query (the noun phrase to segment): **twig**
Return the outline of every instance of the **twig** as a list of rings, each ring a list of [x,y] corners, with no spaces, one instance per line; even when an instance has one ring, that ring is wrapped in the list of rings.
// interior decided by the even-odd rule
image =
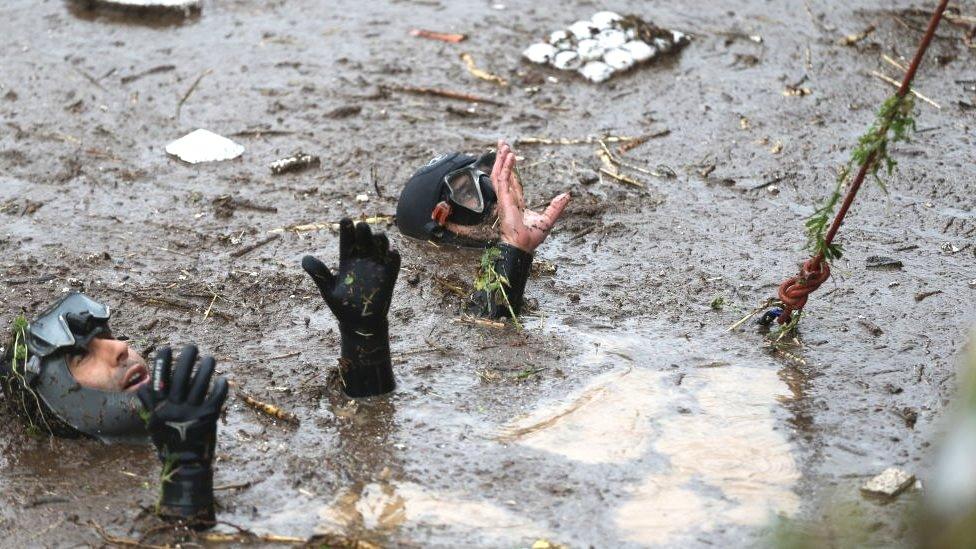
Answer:
[[[670,134],[670,129],[665,128],[665,129],[659,131],[646,134],[629,141],[625,142],[618,147],[618,153],[623,154],[645,143],[653,138],[662,137]]]
[[[589,137],[576,139],[562,138],[527,137],[517,138],[514,145],[571,145],[592,144],[600,142],[609,143],[616,143],[629,142],[641,139],[641,136],[631,137],[633,136],[604,136],[600,137],[589,136]]]
[[[936,108],[941,110],[941,106],[931,99],[918,92],[913,88],[909,88],[908,91],[918,98]],[[879,72],[872,70],[870,74],[892,85],[897,88],[901,85],[899,82]]]
[[[221,485],[213,487],[213,491],[221,491],[232,490],[245,489],[250,488],[253,483],[250,481],[241,483]]]
[[[309,232],[330,229],[336,231],[339,229],[339,222],[327,222],[325,223],[320,223],[300,224],[283,227],[270,230],[269,233],[281,233],[287,231],[292,231],[297,233],[302,232]],[[353,220],[356,222],[362,222],[373,225],[383,223],[390,224],[395,220],[395,216],[391,215],[379,215],[375,216],[367,217]]]
[[[907,71],[907,67],[904,66],[886,54],[882,54],[882,59],[900,70],[904,72]]]
[[[488,72],[481,69],[476,66],[474,59],[469,53],[460,53],[460,59],[464,62],[468,72],[477,78],[490,82],[492,82],[504,87],[508,85],[508,81],[502,77]]]
[[[622,174],[615,173],[605,168],[601,168],[599,172],[612,178],[616,180],[636,187],[643,188],[646,186],[642,183],[626,176]]]
[[[293,425],[299,425],[299,418],[294,414],[278,407],[258,400],[248,395],[237,389],[235,394],[248,406],[275,419],[277,419]]]
[[[399,91],[422,95],[430,95],[477,103],[482,103],[503,106],[502,102],[491,99],[471,94],[438,88],[422,87],[403,85],[397,85],[390,88]]]
[[[855,45],[864,39],[876,30],[875,25],[871,24],[862,31],[858,33],[847,35],[838,41],[839,44],[845,46],[851,46]]]
[[[267,534],[256,534],[248,532],[236,534],[210,532],[195,535],[201,540],[213,543],[238,543],[255,542],[289,544],[304,544],[310,541],[305,538]]]
[[[72,71],[73,70],[82,76],[91,83],[103,91],[107,91],[99,82],[99,81],[85,71],[71,65]]]
[[[162,65],[160,66],[154,67],[142,72],[122,77],[120,80],[121,84],[127,84],[149,75],[172,71],[177,68],[173,65]]]
[[[409,32],[411,36],[435,40],[451,43],[458,43],[466,39],[466,35],[458,33],[443,33],[420,29],[414,29]]]
[[[181,111],[183,104],[187,101],[190,96],[195,90],[199,84],[202,79],[207,75],[213,72],[213,69],[208,69],[197,77],[186,92],[182,97],[178,103],[176,110],[176,118],[179,119]]]
[[[89,523],[106,543],[112,545],[126,547],[134,547],[142,549],[171,549],[168,545],[164,546],[145,544],[135,540],[128,538],[110,535],[106,531],[100,524],[93,520],[90,520]]]
[[[454,323],[458,323],[482,326],[498,329],[505,329],[506,323],[481,318],[473,317],[465,315],[454,319]]]
[[[203,315],[204,320],[208,319],[209,316],[218,298],[218,294],[214,292],[213,293],[213,297],[208,307],[204,313],[204,317]]]
[[[281,237],[280,233],[276,233],[257,242],[243,248],[230,252],[231,257],[239,258],[277,239]]]
[[[297,351],[289,353],[288,353],[269,358],[268,360],[277,360],[295,357],[301,355],[303,351]]]

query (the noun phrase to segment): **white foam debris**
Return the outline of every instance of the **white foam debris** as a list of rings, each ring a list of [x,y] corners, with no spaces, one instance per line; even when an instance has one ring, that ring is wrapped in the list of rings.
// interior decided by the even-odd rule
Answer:
[[[630,54],[637,63],[647,61],[655,56],[657,52],[655,48],[642,41],[634,40],[626,43],[621,47]]]
[[[602,58],[605,49],[601,47],[598,41],[593,39],[586,39],[580,41],[577,46],[577,51],[581,59],[587,61],[598,60]]]
[[[229,139],[204,129],[198,129],[168,144],[165,149],[167,153],[191,164],[228,160],[236,158],[242,154],[245,150],[243,146]]]
[[[864,484],[861,488],[862,492],[874,495],[878,495],[888,497],[894,497],[912,485],[915,481],[915,476],[895,467],[890,467]]]
[[[650,62],[662,54],[675,51],[689,42],[689,36],[679,31],[664,29],[634,16],[623,17],[615,12],[602,11],[593,15],[591,19],[576,21],[566,29],[550,32],[548,41],[531,45],[521,54],[532,63],[547,64],[559,70],[575,70],[592,82],[603,82],[618,72],[624,72],[639,64]]]
[[[583,66],[580,70],[579,73],[592,82],[599,83],[608,79],[614,74],[614,69],[602,61],[590,61]]]
[[[604,56],[604,62],[616,71],[623,71],[628,69],[635,64],[635,60],[631,54],[627,51],[619,48],[615,48],[607,51]]]
[[[595,14],[591,17],[592,23],[602,29],[611,27],[615,23],[624,18],[620,15],[611,11],[602,11]]]
[[[599,29],[590,21],[577,21],[571,25],[568,29],[579,41],[587,38],[591,38]]]
[[[555,47],[546,43],[537,43],[532,45],[523,51],[523,56],[533,63],[544,64],[551,62],[557,51]]]
[[[596,38],[599,43],[603,48],[608,49],[616,48],[621,46],[627,42],[627,36],[623,30],[610,28],[599,33]]]
[[[582,60],[576,51],[568,50],[558,52],[552,62],[552,65],[556,68],[562,70],[576,70],[582,66]]]

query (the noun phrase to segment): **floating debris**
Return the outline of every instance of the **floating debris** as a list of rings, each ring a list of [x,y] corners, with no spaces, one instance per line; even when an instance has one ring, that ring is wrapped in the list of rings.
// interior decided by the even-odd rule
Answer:
[[[868,495],[880,496],[889,498],[893,498],[912,485],[915,480],[915,476],[895,467],[892,467],[887,469],[867,482],[861,487],[861,491]]]
[[[903,268],[903,263],[899,260],[882,256],[871,256],[866,259],[866,268],[872,270],[899,270]]]
[[[458,43],[466,39],[466,35],[458,33],[443,33],[420,29],[414,29],[409,32],[411,36],[429,39],[451,43]]]
[[[595,13],[590,20],[577,21],[564,30],[556,31],[550,34],[547,41],[533,44],[523,51],[523,56],[533,63],[550,65],[560,70],[577,71],[584,77],[593,82],[603,82],[618,73],[627,71],[637,65],[651,61],[662,54],[676,51],[689,42],[688,36],[680,32],[661,28],[632,15],[622,16],[613,12],[606,11]]]
[[[298,425],[300,422],[298,417],[294,414],[284,410],[274,405],[263,402],[238,390],[237,395],[247,406],[270,417],[292,425]]]
[[[300,171],[310,167],[320,165],[320,160],[318,156],[310,155],[299,151],[290,156],[274,161],[269,166],[271,172],[275,175],[280,175],[284,173]]]
[[[500,76],[488,72],[478,68],[472,56],[467,53],[461,53],[460,58],[464,63],[469,73],[479,79],[495,83],[503,87],[508,86],[507,80]]]
[[[243,146],[231,140],[204,129],[198,129],[168,144],[165,149],[167,153],[191,164],[235,159],[245,151]]]
[[[123,11],[140,12],[146,13],[153,12],[165,12],[187,16],[199,13],[202,8],[203,0],[86,0],[83,2],[79,2],[90,9],[101,8]]]

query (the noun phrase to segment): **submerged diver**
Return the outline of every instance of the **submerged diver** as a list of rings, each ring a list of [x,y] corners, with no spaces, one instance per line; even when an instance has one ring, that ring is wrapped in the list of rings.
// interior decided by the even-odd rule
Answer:
[[[106,442],[127,441],[144,441],[148,433],[156,447],[163,469],[161,476],[162,487],[159,511],[161,516],[189,520],[199,525],[213,524],[214,502],[212,488],[212,464],[216,442],[216,422],[227,393],[227,381],[219,376],[207,395],[214,369],[214,358],[204,357],[196,372],[190,376],[197,357],[197,347],[187,346],[181,355],[175,371],[171,372],[171,353],[167,347],[157,351],[151,378],[144,360],[127,343],[114,338],[109,323],[111,313],[108,307],[79,293],[69,293],[28,324],[22,317],[15,321],[12,340],[4,350],[0,371],[0,382],[7,404],[13,413],[23,418],[32,430],[67,437],[89,436]]]
[[[525,286],[529,275],[535,249],[544,241],[571,199],[569,192],[556,196],[542,214],[526,208],[522,184],[517,174],[515,154],[504,140],[499,140],[497,152],[476,157],[459,153],[437,156],[412,176],[401,193],[396,212],[396,224],[403,235],[436,243],[465,247],[494,246],[488,250],[488,258],[505,289],[501,300],[494,289],[482,290],[475,294],[474,300],[488,317],[497,318],[520,314]]]

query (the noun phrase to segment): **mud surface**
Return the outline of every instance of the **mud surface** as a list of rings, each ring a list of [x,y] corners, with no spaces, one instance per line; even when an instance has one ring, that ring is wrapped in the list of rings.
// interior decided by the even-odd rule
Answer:
[[[299,415],[300,427],[275,424],[232,397],[220,434],[216,477],[221,519],[259,533],[301,537],[328,532],[396,546],[525,546],[542,537],[575,547],[759,544],[776,514],[816,519],[824,499],[838,493],[870,518],[869,542],[890,546],[905,538],[899,514],[911,495],[889,506],[860,499],[855,487],[888,466],[900,466],[924,478],[943,410],[954,389],[954,361],[976,319],[976,216],[973,212],[973,51],[961,40],[968,30],[944,23],[915,82],[941,109],[918,102],[918,135],[893,153],[902,163],[884,193],[866,186],[840,236],[848,253],[809,304],[799,346],[789,355],[769,353],[754,326],[730,335],[725,328],[767,297],[802,258],[803,220],[831,187],[835,172],[891,88],[869,71],[901,74],[881,57],[911,56],[925,19],[905,12],[911,2],[717,2],[513,3],[413,1],[377,2],[249,1],[207,2],[199,17],[130,18],[56,1],[7,0],[0,9],[0,120],[0,319],[6,325],[21,308],[32,314],[71,287],[111,304],[115,329],[142,350],[193,341],[218,356],[218,368],[251,394]],[[411,170],[443,150],[480,150],[498,138],[640,135],[668,128],[670,132],[624,154],[628,162],[677,177],[636,174],[647,189],[594,178],[600,165],[592,145],[519,146],[529,201],[535,205],[568,188],[576,199],[537,256],[559,270],[532,278],[526,294],[540,303],[522,333],[458,323],[461,301],[449,288],[470,285],[477,255],[440,250],[390,234],[404,258],[390,319],[399,388],[389,398],[352,402],[327,383],[338,354],[337,326],[298,263],[309,252],[334,265],[338,244],[334,231],[291,231],[245,254],[277,228],[393,213],[398,190]],[[92,522],[121,537],[140,538],[158,525],[150,518],[159,467],[148,447],[108,447],[89,441],[32,439],[11,419],[0,437],[0,534],[10,546],[102,544]],[[678,57],[597,85],[521,62],[518,52],[532,40],[605,7],[642,16],[695,35]],[[165,155],[165,144],[197,128],[207,128],[247,147],[237,161],[189,166]],[[396,85],[440,87],[490,97],[502,105],[464,103],[394,91]],[[322,156],[320,168],[272,177],[267,164],[299,149]],[[506,89],[470,76],[458,56],[462,52],[514,84]],[[412,27],[471,35],[456,45],[413,38]],[[901,270],[868,270],[865,261],[876,254],[900,260]],[[837,41],[872,24],[878,29],[852,47]],[[783,95],[789,85],[810,90],[809,95]]]

